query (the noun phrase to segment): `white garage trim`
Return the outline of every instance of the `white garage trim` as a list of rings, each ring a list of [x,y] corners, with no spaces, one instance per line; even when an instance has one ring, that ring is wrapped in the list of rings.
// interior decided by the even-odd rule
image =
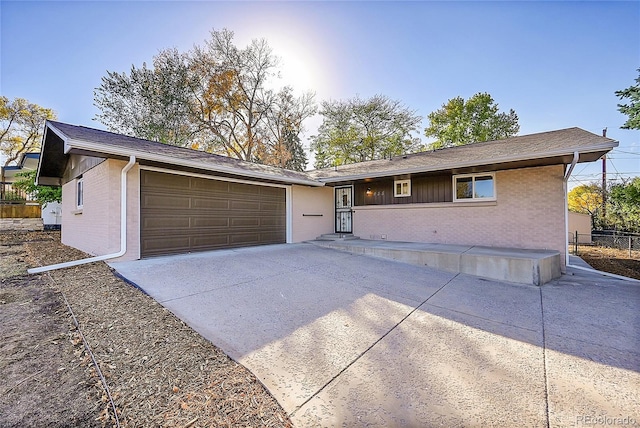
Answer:
[[[293,241],[292,237],[293,233],[293,222],[292,191],[292,186],[286,186],[285,193],[285,199],[286,209],[285,207],[286,215],[286,243],[292,243]]]
[[[140,168],[141,170],[145,170],[164,173],[176,175],[188,176],[191,177],[209,179],[214,180],[231,182],[269,187],[287,188],[291,186],[273,183],[268,183],[225,177],[210,175],[180,171],[173,170],[169,169],[149,166],[145,166],[141,165]]]

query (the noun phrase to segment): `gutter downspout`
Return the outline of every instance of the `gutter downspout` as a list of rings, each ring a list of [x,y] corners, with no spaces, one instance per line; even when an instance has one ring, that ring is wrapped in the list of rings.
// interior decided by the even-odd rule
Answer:
[[[26,271],[30,274],[39,273],[64,268],[121,257],[126,253],[127,247],[126,241],[127,235],[127,223],[126,219],[127,203],[127,173],[134,165],[136,161],[136,157],[131,154],[129,161],[122,170],[121,175],[121,211],[120,250],[115,253],[67,262],[29,269]]]
[[[579,152],[575,151],[573,155],[573,160],[569,167],[565,173],[563,181],[563,185],[565,204],[565,237],[564,239],[566,243],[565,248],[565,266],[569,266],[569,251],[568,244],[569,222],[568,218],[569,214],[568,205],[568,180],[573,170],[579,159]]]

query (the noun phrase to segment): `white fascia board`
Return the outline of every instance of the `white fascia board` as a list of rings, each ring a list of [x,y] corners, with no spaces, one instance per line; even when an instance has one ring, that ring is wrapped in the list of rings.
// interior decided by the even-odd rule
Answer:
[[[198,173],[185,171],[175,170],[164,168],[144,165],[140,165],[140,170],[151,171],[182,176],[199,178],[245,184],[267,187],[283,188],[290,188],[291,184],[272,183],[247,180],[216,175]]]
[[[545,158],[559,156],[572,156],[576,151],[580,153],[589,153],[607,149],[611,150],[619,145],[618,140],[614,142],[592,146],[581,151],[577,149],[564,149],[544,153],[535,157],[525,156],[517,156],[497,158],[493,158],[484,162],[472,161],[440,165],[436,167],[415,167],[398,170],[391,170],[372,173],[363,173],[346,176],[319,178],[316,180],[326,183],[338,182],[374,178],[386,177],[394,175],[400,175],[440,171],[451,169],[486,165],[499,163],[514,162]]]
[[[178,158],[170,158],[165,156],[152,153],[106,147],[102,145],[75,139],[68,139],[65,143],[65,149],[68,143],[70,149],[78,149],[124,157],[135,155],[138,160],[144,160],[204,170],[221,173],[225,173],[243,176],[256,179],[281,181],[288,184],[297,184],[318,187],[324,187],[324,183],[310,179],[308,180],[277,176],[239,169],[218,165],[213,166]],[[64,154],[68,153],[67,149]]]

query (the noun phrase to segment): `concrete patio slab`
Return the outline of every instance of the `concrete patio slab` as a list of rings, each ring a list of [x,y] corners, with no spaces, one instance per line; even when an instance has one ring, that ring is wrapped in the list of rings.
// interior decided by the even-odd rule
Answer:
[[[266,386],[298,426],[587,426],[586,418],[597,416],[630,418],[640,425],[640,285],[574,269],[542,287],[502,282],[304,244],[294,244],[219,251],[111,264],[120,274],[134,282],[204,336],[253,372]]]
[[[561,276],[561,261],[560,254],[556,251],[457,245],[428,243],[354,239],[348,240],[333,240],[319,239],[311,242],[315,245],[356,254],[364,254],[369,256],[395,260],[420,266],[424,266],[455,273],[461,273],[483,277],[494,280],[513,282],[532,285],[542,285]]]

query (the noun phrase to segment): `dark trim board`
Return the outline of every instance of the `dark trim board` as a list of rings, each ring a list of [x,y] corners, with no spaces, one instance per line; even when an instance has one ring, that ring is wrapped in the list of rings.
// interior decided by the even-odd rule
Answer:
[[[452,174],[430,174],[428,175],[415,175],[411,177],[411,196],[407,197],[394,197],[394,178],[389,178],[356,182],[354,185],[354,206],[379,205],[405,204],[416,203],[433,203],[452,202],[453,198],[452,179]],[[366,193],[369,188],[369,194]]]

